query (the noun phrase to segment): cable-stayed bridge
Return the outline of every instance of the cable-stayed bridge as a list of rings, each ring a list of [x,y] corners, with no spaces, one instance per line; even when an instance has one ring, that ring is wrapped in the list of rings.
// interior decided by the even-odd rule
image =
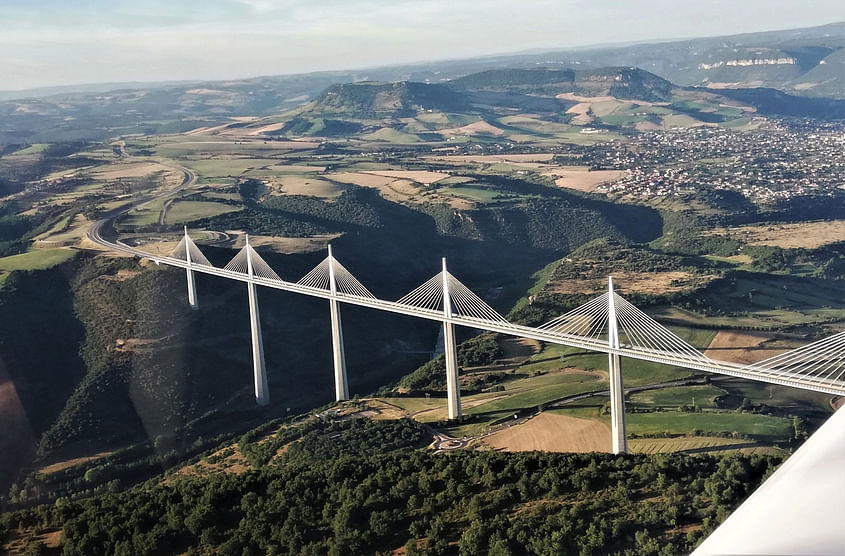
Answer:
[[[262,405],[269,403],[269,395],[256,289],[260,286],[327,299],[330,311],[336,396],[337,401],[349,398],[340,311],[340,303],[346,303],[441,322],[444,330],[448,412],[450,420],[461,416],[461,407],[455,334],[455,325],[607,353],[609,358],[612,442],[613,453],[627,452],[621,358],[627,357],[836,395],[845,395],[845,331],[756,363],[746,365],[710,359],[615,292],[612,278],[608,278],[608,291],[579,307],[536,328],[510,323],[449,272],[444,258],[440,272],[397,301],[379,300],[333,256],[330,245],[326,258],[297,282],[283,280],[248,242],[223,268],[213,266],[185,231],[184,236],[169,256],[154,255],[119,242],[108,241],[99,235],[105,219],[94,224],[88,234],[90,239],[108,248],[148,259],[157,263],[186,269],[188,300],[193,309],[198,307],[195,272],[246,282],[248,290],[254,370],[254,389],[257,402]]]

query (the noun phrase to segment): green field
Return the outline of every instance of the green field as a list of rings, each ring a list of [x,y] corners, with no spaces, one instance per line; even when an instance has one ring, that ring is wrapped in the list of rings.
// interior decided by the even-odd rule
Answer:
[[[186,160],[183,164],[193,170],[200,176],[206,178],[213,178],[232,177],[248,175],[252,177],[282,175],[279,171],[269,169],[270,166],[276,165],[283,161],[276,159],[253,158],[239,158],[235,159]]]
[[[830,395],[782,386],[748,381],[732,381],[721,382],[720,386],[732,397],[735,403],[741,403],[743,398],[748,398],[751,402],[756,404],[760,403],[794,412],[813,408],[827,412],[831,411],[830,401],[832,397]]]
[[[254,157],[264,157],[282,155],[291,152],[295,146],[288,142],[273,142],[245,141],[241,142],[231,141],[200,141],[188,136],[171,136],[162,141],[159,136],[154,143],[139,142],[136,148],[152,149],[158,155],[170,158],[183,158],[200,156],[204,154],[233,154]],[[312,148],[313,144],[305,144],[295,150]]]
[[[585,352],[577,348],[555,345],[549,345],[544,347],[543,351],[533,357],[525,366],[524,370],[550,369],[571,367],[581,369],[607,370],[607,356],[600,353]],[[643,385],[679,379],[696,374],[691,370],[635,359],[623,358],[622,364],[624,379],[627,386]],[[695,347],[707,347],[715,334],[714,331],[689,328],[672,327],[672,331]]]
[[[27,147],[11,154],[16,155],[31,155],[38,154],[45,151],[49,147],[49,143],[36,143]]]
[[[696,313],[675,307],[657,307],[651,312],[656,319],[665,318],[697,324],[733,327],[750,326],[775,329],[785,326],[817,322],[821,320],[845,320],[845,301],[840,283],[834,281],[794,276],[739,272],[735,275],[718,281],[699,296],[703,302],[724,315],[708,315]]]
[[[405,133],[396,129],[385,127],[371,133],[365,134],[360,136],[360,139],[368,141],[386,142],[390,143],[401,144],[417,143],[421,141],[419,137],[413,134]]]
[[[711,385],[676,387],[633,393],[629,395],[630,406],[678,407],[684,405],[691,406],[694,402],[696,408],[715,409],[714,397],[724,395],[726,391]]]
[[[56,248],[54,249],[35,249],[26,253],[0,258],[0,270],[8,272],[18,270],[41,270],[46,269],[71,259],[76,256],[77,251],[69,249]]]
[[[157,199],[132,210],[127,213],[118,220],[116,224],[117,228],[121,230],[123,229],[149,226],[157,224],[159,221],[161,211],[167,199]]]
[[[626,415],[628,433],[640,435],[670,433],[668,434],[687,434],[695,430],[702,431],[706,434],[711,433],[737,433],[761,442],[777,442],[789,439],[792,434],[792,424],[789,419],[762,415],[726,412],[722,413],[682,413],[673,411],[657,413],[630,413]]]
[[[55,248],[53,249],[34,249],[26,253],[0,258],[0,289],[5,284],[10,272],[15,271],[42,270],[47,269],[74,258],[78,252],[71,249]]]
[[[607,386],[606,379],[591,374],[563,372],[545,374],[534,376],[524,375],[504,383],[505,391],[481,395],[492,400],[472,407],[464,412],[469,415],[483,413],[504,411],[509,412],[520,409],[533,407],[563,397],[590,391],[599,390]],[[472,395],[465,398],[471,401]],[[522,372],[530,370],[523,367]]]
[[[226,204],[209,201],[176,201],[167,208],[165,219],[167,224],[176,224],[189,222],[199,219],[241,210],[240,206]]]
[[[630,452],[651,454],[658,453],[665,453],[681,451],[693,453],[702,453],[721,452],[726,450],[737,451],[744,453],[767,455],[785,455],[785,451],[771,446],[757,445],[749,445],[747,440],[716,437],[681,437],[679,438],[643,438],[629,439],[628,443]]]

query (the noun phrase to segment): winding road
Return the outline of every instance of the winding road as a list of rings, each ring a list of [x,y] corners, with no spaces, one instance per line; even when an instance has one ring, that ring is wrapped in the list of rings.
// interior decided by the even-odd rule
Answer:
[[[116,239],[112,241],[103,237],[103,230],[111,223],[121,216],[138,207],[151,202],[174,195],[195,184],[197,177],[195,173],[188,168],[156,161],[159,164],[167,168],[175,169],[181,172],[183,176],[180,184],[174,188],[153,196],[114,210],[108,213],[102,218],[94,222],[90,227],[86,235],[89,240],[103,247],[128,253],[136,256],[142,253],[122,243]],[[163,210],[158,223],[163,224],[165,210]],[[121,158],[129,157],[121,147]]]

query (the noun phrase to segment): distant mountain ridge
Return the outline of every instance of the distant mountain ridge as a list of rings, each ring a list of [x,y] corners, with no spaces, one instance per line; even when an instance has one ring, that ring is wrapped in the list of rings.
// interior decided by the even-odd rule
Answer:
[[[106,91],[106,85],[80,86],[0,93],[0,145],[83,140],[104,140],[119,134],[140,133],[147,134],[179,132],[231,122],[232,116],[275,116],[312,101],[331,119],[340,121],[316,126],[330,131],[329,135],[342,135],[353,129],[341,121],[351,113],[405,117],[414,114],[416,107],[445,112],[465,111],[467,103],[550,113],[567,109],[553,97],[565,91],[583,96],[611,96],[620,100],[666,101],[673,86],[706,88],[716,94],[726,90],[775,89],[798,98],[845,99],[845,21],[818,27],[647,44],[570,49],[342,71],[187,83],[114,84],[117,90]],[[842,111],[802,110],[795,99],[784,97],[791,105],[787,114],[827,118]],[[363,82],[373,83],[360,100],[353,98],[365,89],[344,89],[341,85]],[[735,98],[754,98],[754,93],[724,93]],[[305,122],[299,128],[313,135],[314,125]],[[327,93],[339,93],[342,100],[328,98]],[[781,101],[764,106],[785,106]]]
[[[441,84],[431,84],[409,81],[388,83],[366,82],[335,84],[326,89],[304,113],[323,117],[344,116],[361,118],[386,116],[401,117],[415,116],[419,110],[461,112],[469,110],[482,99],[484,103],[490,103],[490,96],[477,97],[476,93],[494,92],[512,94],[506,100],[513,102],[513,95],[543,95],[553,97],[560,94],[573,94],[591,97],[610,96],[622,99],[634,99],[648,101],[669,101],[674,87],[672,83],[641,69],[612,67],[593,70],[563,70],[546,68],[489,70],[466,76]],[[566,105],[561,103],[557,108],[564,109]]]
[[[452,89],[469,91],[490,90],[552,95],[570,93],[586,96],[611,96],[623,99],[635,99],[651,101],[669,100],[674,85],[670,82],[645,70],[633,67],[607,67],[590,70],[582,70],[547,68],[525,69],[505,69],[489,70],[455,79],[446,83]]]
[[[318,97],[312,110],[330,114],[387,115],[406,116],[415,115],[418,109],[434,109],[444,111],[460,111],[470,108],[469,98],[443,85],[421,83],[410,81],[388,83],[368,82],[349,83],[332,85]]]

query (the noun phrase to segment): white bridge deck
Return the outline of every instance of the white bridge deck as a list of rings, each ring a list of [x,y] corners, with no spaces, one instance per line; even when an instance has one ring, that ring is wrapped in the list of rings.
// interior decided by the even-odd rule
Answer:
[[[89,235],[91,239],[114,250],[149,259],[157,263],[270,288],[456,325],[675,366],[688,369],[715,373],[836,395],[845,395],[845,332],[755,364],[747,365],[714,360],[705,356],[636,309],[629,309],[629,325],[626,329],[624,318],[620,318],[628,342],[621,342],[619,348],[612,348],[606,337],[604,328],[591,325],[584,334],[585,326],[577,326],[579,320],[599,321],[608,310],[574,311],[541,327],[535,328],[509,323],[470,292],[452,302],[455,307],[469,307],[467,311],[453,310],[445,311],[439,305],[424,301],[426,292],[420,292],[415,305],[411,294],[398,301],[388,301],[375,298],[349,274],[349,280],[358,285],[345,292],[339,287],[330,287],[326,278],[322,278],[321,287],[281,280],[248,244],[226,268],[213,267],[186,234],[176,251],[185,252],[185,258],[154,255],[118,242],[110,242],[99,237],[102,221],[96,223]],[[330,254],[328,267],[335,266],[346,271]],[[628,303],[614,293],[617,303]],[[464,287],[447,273],[456,286]],[[312,283],[321,282],[318,273]],[[250,269],[244,262],[251,257]],[[442,273],[431,280],[441,280]]]

